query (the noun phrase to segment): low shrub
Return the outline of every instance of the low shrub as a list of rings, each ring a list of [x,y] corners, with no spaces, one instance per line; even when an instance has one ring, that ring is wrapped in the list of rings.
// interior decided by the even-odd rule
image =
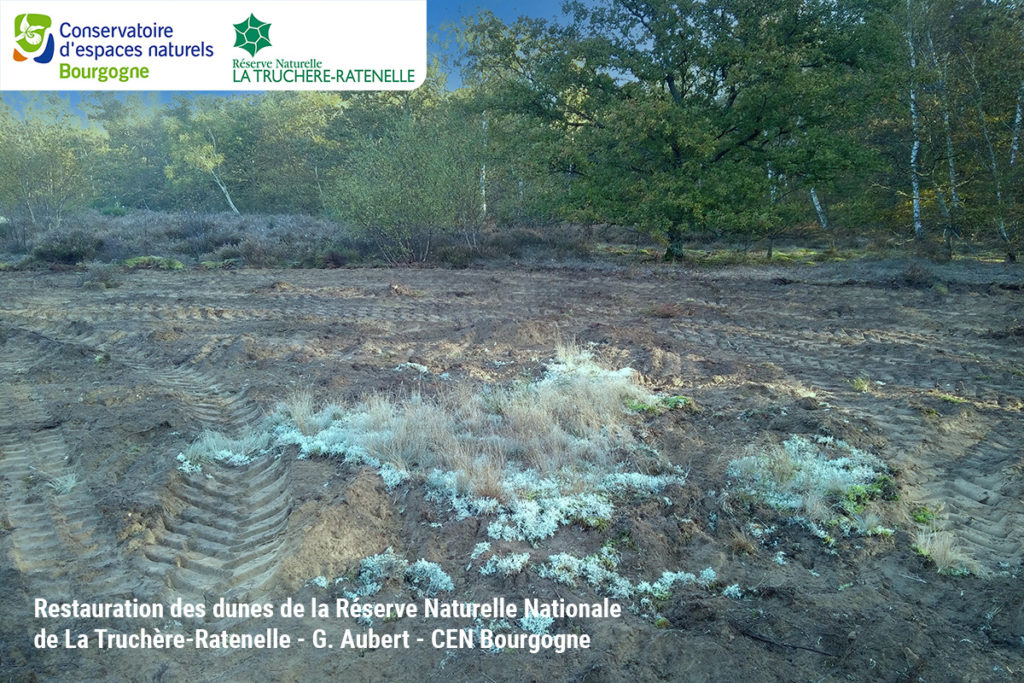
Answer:
[[[93,259],[103,244],[102,240],[81,230],[74,230],[65,234],[57,236],[48,241],[38,244],[33,248],[31,256],[33,260],[44,263],[57,263],[67,265],[74,265]]]

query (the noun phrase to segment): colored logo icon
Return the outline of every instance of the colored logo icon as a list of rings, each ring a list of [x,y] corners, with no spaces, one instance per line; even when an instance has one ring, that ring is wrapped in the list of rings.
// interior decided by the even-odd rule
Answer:
[[[236,34],[236,41],[234,46],[242,48],[254,56],[260,50],[271,45],[269,38],[270,23],[262,22],[251,13],[249,18],[238,24],[233,24]]]
[[[14,61],[23,62],[31,58],[37,63],[48,63],[52,60],[54,52],[54,38],[50,30],[52,22],[49,16],[40,14],[22,14],[15,17],[15,38],[16,46],[13,52]]]

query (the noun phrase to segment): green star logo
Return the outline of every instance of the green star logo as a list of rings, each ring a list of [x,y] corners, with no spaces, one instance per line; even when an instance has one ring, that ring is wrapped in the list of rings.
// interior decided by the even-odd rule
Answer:
[[[271,45],[269,38],[269,31],[271,24],[259,20],[251,13],[249,18],[240,23],[233,25],[236,33],[236,41],[234,46],[242,48],[254,56],[260,50]]]

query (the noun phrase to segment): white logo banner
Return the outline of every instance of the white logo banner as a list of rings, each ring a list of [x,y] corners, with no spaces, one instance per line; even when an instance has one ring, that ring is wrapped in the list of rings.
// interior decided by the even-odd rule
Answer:
[[[336,90],[410,90],[422,83],[426,74],[426,0],[291,0],[287,2],[259,0],[149,1],[0,0],[0,90],[168,90],[191,91]]]

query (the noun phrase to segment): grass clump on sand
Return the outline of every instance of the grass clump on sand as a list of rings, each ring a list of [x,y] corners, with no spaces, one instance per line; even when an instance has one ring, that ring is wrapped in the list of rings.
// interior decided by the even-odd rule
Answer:
[[[269,454],[272,438],[270,434],[265,432],[256,432],[245,437],[236,439],[215,431],[205,431],[181,453],[177,454],[178,469],[187,474],[201,473],[204,463],[217,462],[230,466],[240,466],[248,464],[258,456]]]
[[[493,539],[538,541],[552,535],[561,526],[574,523],[596,528],[612,515],[614,499],[627,491],[654,494],[685,477],[637,436],[635,404],[681,407],[686,401],[661,398],[640,385],[638,373],[629,368],[610,370],[598,364],[591,353],[574,348],[562,348],[539,379],[500,386],[486,386],[476,392],[460,388],[434,399],[415,394],[402,401],[377,394],[348,409],[331,405],[316,412],[310,400],[296,395],[278,409],[272,430],[279,447],[298,447],[298,457],[337,457],[376,468],[391,489],[415,476],[427,486],[428,498],[453,511],[457,520],[480,515],[494,515],[488,532]],[[642,472],[625,467],[625,461],[642,464]]]
[[[977,568],[974,561],[961,551],[955,536],[952,532],[933,529],[917,533],[913,548],[917,553],[933,562],[939,574],[954,576],[962,576],[975,572]]]

